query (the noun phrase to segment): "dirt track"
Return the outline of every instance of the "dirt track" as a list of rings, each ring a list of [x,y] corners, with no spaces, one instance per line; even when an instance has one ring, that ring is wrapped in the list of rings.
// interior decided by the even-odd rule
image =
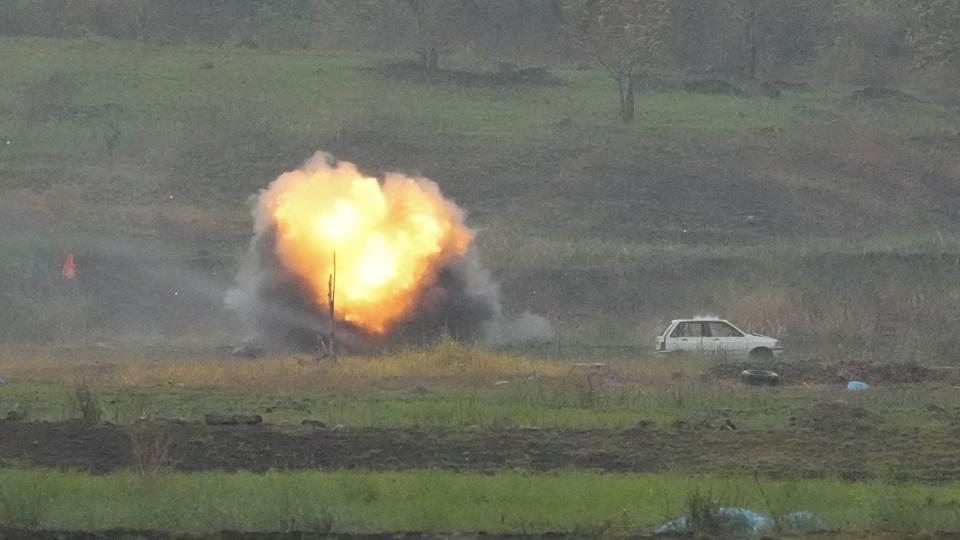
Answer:
[[[198,424],[167,424],[161,428],[170,441],[170,465],[179,470],[351,469],[398,470],[428,467],[467,471],[492,471],[511,467],[537,471],[572,468],[625,472],[685,471],[698,472],[755,472],[773,477],[830,475],[846,478],[865,477],[867,463],[885,462],[898,478],[937,481],[960,479],[960,455],[955,450],[960,442],[960,430],[939,433],[901,432],[855,424],[831,422],[818,425],[806,424],[774,431],[732,431],[711,426],[670,429],[595,430],[511,429],[483,431],[460,431],[436,429],[300,429],[283,431],[263,426],[237,426],[211,427]],[[0,463],[69,468],[101,473],[132,466],[132,455],[127,428],[104,424],[89,426],[75,423],[0,423]]]

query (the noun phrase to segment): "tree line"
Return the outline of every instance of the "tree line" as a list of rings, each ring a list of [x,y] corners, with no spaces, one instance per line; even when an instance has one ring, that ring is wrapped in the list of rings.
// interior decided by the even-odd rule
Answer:
[[[334,49],[407,50],[424,70],[439,69],[445,58],[457,53],[519,63],[531,58],[558,58],[576,61],[593,60],[617,82],[621,119],[632,121],[635,97],[659,72],[672,71],[759,82],[798,75],[873,85],[898,84],[917,69],[936,69],[953,82],[960,82],[960,0],[274,0],[4,0],[0,15],[0,35],[27,35],[57,37],[102,36],[108,38],[135,39],[154,44],[197,43],[254,47]]]

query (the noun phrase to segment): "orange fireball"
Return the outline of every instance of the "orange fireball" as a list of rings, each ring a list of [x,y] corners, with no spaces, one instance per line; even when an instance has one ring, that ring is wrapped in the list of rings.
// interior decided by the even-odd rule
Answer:
[[[375,178],[366,177],[352,164],[344,161],[332,166],[321,155],[302,169],[286,173],[275,180],[260,199],[262,207],[275,231],[277,256],[285,268],[308,284],[318,306],[328,306],[328,279],[334,271],[334,255],[336,259],[336,317],[372,333],[384,334],[413,311],[423,290],[435,283],[439,271],[452,260],[465,254],[472,239],[472,232],[463,225],[463,213],[456,205],[445,199],[434,181],[388,173],[382,183]]]

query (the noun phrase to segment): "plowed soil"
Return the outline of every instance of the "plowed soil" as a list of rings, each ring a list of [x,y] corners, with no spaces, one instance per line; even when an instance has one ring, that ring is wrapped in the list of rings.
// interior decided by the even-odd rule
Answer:
[[[198,424],[162,424],[154,431],[170,441],[170,467],[184,471],[216,470],[337,469],[401,470],[427,467],[461,471],[489,472],[510,467],[536,471],[572,468],[625,472],[683,471],[696,472],[751,472],[773,477],[829,475],[852,479],[866,477],[865,463],[885,462],[898,478],[931,481],[960,480],[960,429],[931,432],[891,430],[882,424],[866,429],[852,429],[849,422],[819,422],[815,419],[773,431],[735,431],[714,427],[671,429],[638,428],[629,430],[508,429],[480,431],[404,428],[367,428],[349,429],[305,428],[282,430],[265,426],[209,426]],[[0,423],[0,464],[62,467],[101,473],[133,466],[129,428],[107,424],[89,425],[70,423]],[[857,427],[869,420],[854,416]]]

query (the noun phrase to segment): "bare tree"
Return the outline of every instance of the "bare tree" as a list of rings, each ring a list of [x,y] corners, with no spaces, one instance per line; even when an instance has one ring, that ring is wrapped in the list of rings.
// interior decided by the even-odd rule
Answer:
[[[651,65],[662,63],[667,57],[669,33],[671,29],[671,2],[667,0],[566,0],[563,5],[565,17],[577,40],[588,49],[597,61],[617,83],[619,94],[619,117],[625,123],[633,122],[635,115],[635,95],[645,76],[645,68]]]
[[[743,60],[741,66],[743,75],[754,81],[757,77],[761,38],[759,28],[759,23],[762,16],[762,11],[766,8],[764,0],[726,0],[725,5],[741,27],[740,46]]]
[[[402,0],[415,19],[417,31],[417,46],[420,64],[422,68],[428,71],[436,70],[439,62],[439,49],[441,45],[448,37],[454,33],[458,16],[462,14],[463,5],[460,0]]]

